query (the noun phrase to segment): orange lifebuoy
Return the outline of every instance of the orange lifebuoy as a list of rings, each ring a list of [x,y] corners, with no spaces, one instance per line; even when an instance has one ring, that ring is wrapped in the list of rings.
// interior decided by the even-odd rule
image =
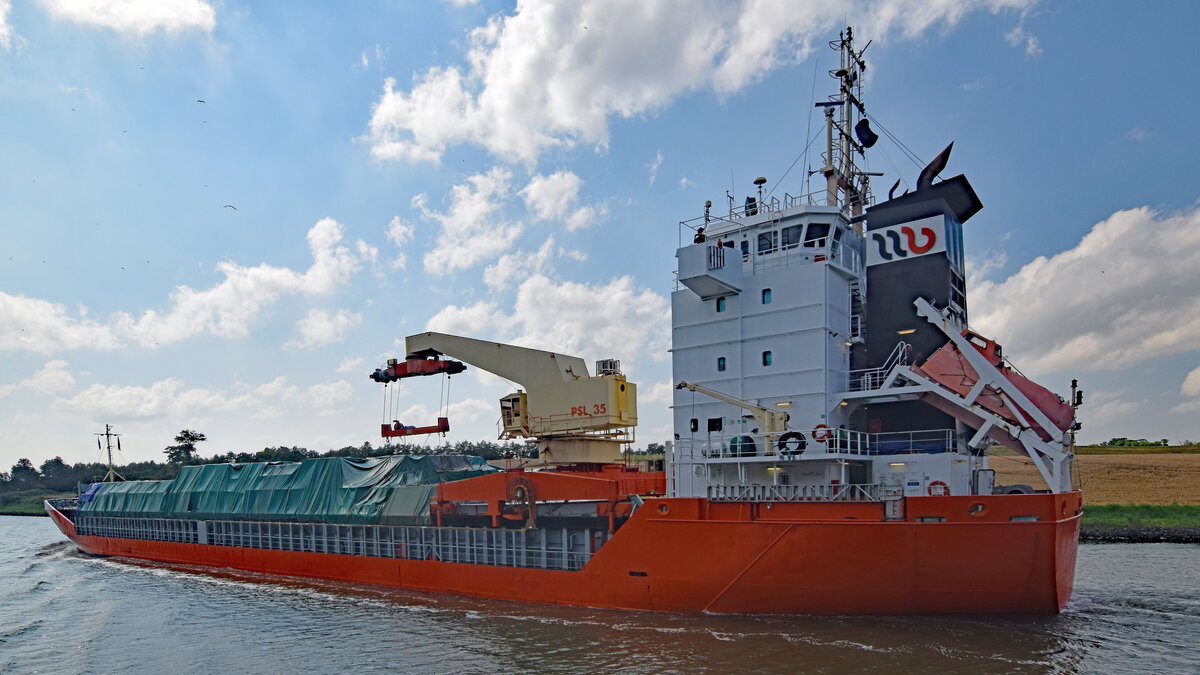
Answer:
[[[939,480],[929,482],[927,490],[930,496],[945,496],[950,494],[949,487],[946,482]]]
[[[823,443],[833,434],[827,424],[819,424],[813,428],[812,435],[813,440],[818,442]]]

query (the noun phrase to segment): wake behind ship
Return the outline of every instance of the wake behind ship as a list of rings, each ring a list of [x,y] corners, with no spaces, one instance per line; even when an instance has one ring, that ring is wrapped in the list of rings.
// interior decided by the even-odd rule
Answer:
[[[578,357],[437,333],[409,336],[406,355],[370,375],[388,389],[413,376],[451,377],[470,366],[496,373],[521,387],[500,399],[500,437],[537,445],[538,461],[494,466],[476,458],[400,457],[184,467],[174,481],[97,482],[75,499],[46,502],[54,521],[84,552],[529,602],[675,612],[828,613],[1058,612],[1070,600],[1083,498],[1071,483],[1077,390],[1067,402],[1008,366],[1000,345],[968,327],[962,227],[983,206],[966,177],[938,178],[949,162],[949,146],[921,174],[916,189],[875,204],[868,174],[854,164],[878,141],[862,103],[863,56],[848,29],[831,46],[840,54],[836,95],[817,104],[825,114],[824,190],[780,198],[758,191],[718,214],[708,202],[701,217],[681,222],[676,287],[672,295],[673,436],[661,469],[627,462],[637,420],[636,388],[614,360],[599,361],[593,375]],[[999,444],[1031,458],[1049,489],[996,485],[987,450]],[[448,418],[423,427],[388,421],[380,430],[388,438],[448,431]]]

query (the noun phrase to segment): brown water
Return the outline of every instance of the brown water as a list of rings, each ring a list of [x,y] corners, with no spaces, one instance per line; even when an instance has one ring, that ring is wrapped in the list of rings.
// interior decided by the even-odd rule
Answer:
[[[0,672],[339,672],[365,670],[429,673],[762,672],[1131,672],[1200,672],[1200,546],[1165,544],[1083,544],[1080,550],[1075,596],[1066,612],[1054,617],[774,617],[690,616],[561,608],[435,596],[352,585],[306,582],[254,575],[232,575],[82,556],[45,518],[0,518]],[[853,570],[845,570],[838,583],[853,583]]]

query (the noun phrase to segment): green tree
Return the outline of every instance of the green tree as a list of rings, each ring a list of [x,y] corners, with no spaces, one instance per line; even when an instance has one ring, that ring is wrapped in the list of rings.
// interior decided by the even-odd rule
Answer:
[[[170,464],[192,464],[196,459],[196,444],[206,440],[206,436],[202,433],[188,429],[183,429],[174,439],[177,445],[167,447],[164,451]]]
[[[10,480],[13,485],[19,489],[32,487],[41,480],[41,476],[30,460],[26,458],[21,458],[11,469]]]

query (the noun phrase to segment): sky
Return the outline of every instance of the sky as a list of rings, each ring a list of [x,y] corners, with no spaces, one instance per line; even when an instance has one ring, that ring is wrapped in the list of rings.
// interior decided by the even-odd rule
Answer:
[[[1017,0],[892,0],[845,2],[610,0],[497,2],[273,3],[191,0],[0,0],[0,467],[59,456],[70,463],[100,460],[93,435],[111,423],[122,436],[121,462],[159,459],[181,428],[206,433],[201,455],[295,445],[319,451],[379,441],[381,419],[423,425],[449,414],[448,442],[495,439],[498,403],[510,383],[473,368],[446,383],[433,377],[406,381],[389,409],[368,372],[404,352],[403,337],[431,329],[598,359],[617,358],[640,392],[637,446],[670,438],[669,304],[680,221],[700,216],[706,199],[744,198],[761,174],[775,195],[807,193],[806,168],[820,165],[805,143],[820,131],[811,104],[832,92],[830,41],[848,24],[866,50],[865,104],[887,134],[865,161],[880,199],[895,181],[912,188],[922,165],[954,141],[946,176],[966,174],[985,206],[965,227],[971,325],[998,340],[1023,373],[1062,394],[1077,377],[1086,395],[1081,443],[1116,437],[1200,441],[1200,185],[1195,160],[1199,61],[1192,45],[1200,4],[1160,2],[1135,11],[1125,3]]]

